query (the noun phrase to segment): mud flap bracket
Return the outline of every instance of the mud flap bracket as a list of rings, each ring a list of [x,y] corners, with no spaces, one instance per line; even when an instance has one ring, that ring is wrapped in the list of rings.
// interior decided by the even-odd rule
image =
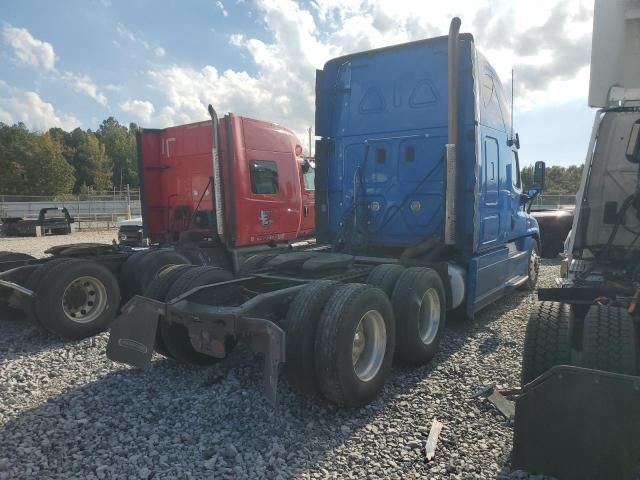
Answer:
[[[270,403],[275,407],[277,403],[277,389],[279,364],[285,361],[285,334],[283,330],[271,321],[259,318],[240,318],[237,322],[237,333],[239,338],[249,345],[255,353],[260,353],[264,355],[264,383],[265,393]]]

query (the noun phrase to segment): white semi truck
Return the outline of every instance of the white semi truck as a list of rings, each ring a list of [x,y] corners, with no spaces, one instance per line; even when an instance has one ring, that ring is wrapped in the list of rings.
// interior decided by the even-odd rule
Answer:
[[[640,456],[640,248],[640,0],[595,0],[589,105],[597,109],[584,166],[567,253],[556,288],[545,288],[538,291],[539,302],[531,313],[526,332],[522,372],[523,394],[517,399],[513,462],[515,467],[564,479],[583,478],[636,478]]]

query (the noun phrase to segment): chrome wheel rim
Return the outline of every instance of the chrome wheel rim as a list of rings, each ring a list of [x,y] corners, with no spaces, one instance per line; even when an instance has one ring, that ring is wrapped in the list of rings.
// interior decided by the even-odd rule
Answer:
[[[106,287],[96,277],[86,276],[75,279],[67,285],[62,296],[62,306],[65,316],[71,321],[82,324],[89,323],[95,320],[102,314],[106,307],[107,303]]]
[[[387,336],[386,331],[386,327],[383,316],[377,310],[370,310],[362,316],[355,330],[352,346],[352,360],[355,373],[358,378],[363,382],[367,382],[373,379],[379,371],[382,365],[385,356]]]
[[[434,288],[428,288],[421,299],[419,314],[419,334],[422,342],[427,345],[431,344],[437,335],[439,329],[441,312],[441,305],[440,298],[436,289]]]

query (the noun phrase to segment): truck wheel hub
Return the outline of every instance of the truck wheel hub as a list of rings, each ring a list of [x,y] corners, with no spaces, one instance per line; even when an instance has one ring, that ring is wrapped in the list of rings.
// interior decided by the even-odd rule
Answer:
[[[78,323],[88,323],[95,320],[105,309],[107,300],[106,290],[102,282],[93,277],[85,276],[73,280],[66,288],[62,297],[62,305],[64,314],[68,319]]]
[[[422,342],[427,345],[432,343],[437,335],[439,328],[441,312],[441,307],[440,298],[436,289],[434,288],[429,288],[423,295],[420,306],[419,319],[419,334]]]
[[[374,378],[380,369],[383,362],[386,350],[386,328],[384,319],[378,310],[370,310],[363,315],[360,320],[355,331],[352,346],[352,359],[354,370],[357,376],[361,381],[366,382]]]

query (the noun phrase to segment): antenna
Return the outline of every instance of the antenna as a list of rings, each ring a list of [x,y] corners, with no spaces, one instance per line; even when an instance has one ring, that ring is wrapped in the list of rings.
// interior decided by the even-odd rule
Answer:
[[[513,142],[514,136],[514,83],[514,70],[512,67],[511,78],[511,139]]]

